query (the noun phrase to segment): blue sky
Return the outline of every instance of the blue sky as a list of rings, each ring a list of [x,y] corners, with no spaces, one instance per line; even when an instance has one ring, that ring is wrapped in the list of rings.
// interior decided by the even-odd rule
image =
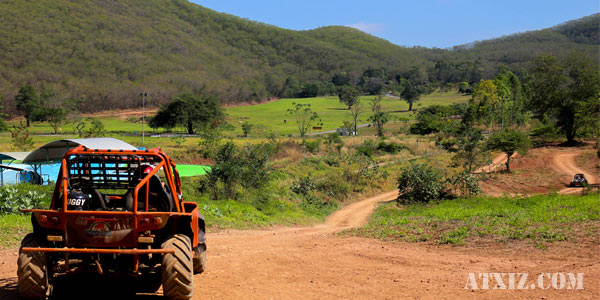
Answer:
[[[376,36],[386,39],[396,44],[405,46],[448,47],[509,34],[550,27],[567,21],[600,12],[600,2],[596,0],[545,0],[506,0],[502,1],[484,0],[415,0],[411,1],[395,0],[344,1],[338,0],[302,0],[298,1],[278,0],[192,0],[201,5],[222,12],[288,29],[303,30],[330,25],[344,25],[354,27]]]

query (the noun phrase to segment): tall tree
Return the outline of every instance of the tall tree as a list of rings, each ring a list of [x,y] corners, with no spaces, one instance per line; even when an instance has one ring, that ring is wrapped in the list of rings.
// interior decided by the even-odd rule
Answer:
[[[498,95],[498,90],[496,84],[491,80],[481,80],[475,89],[471,101],[471,105],[475,105],[477,108],[476,116],[478,120],[483,120],[487,126],[493,129],[501,118],[501,101]]]
[[[373,113],[369,119],[375,127],[377,132],[377,136],[382,137],[384,134],[384,124],[389,121],[389,115],[386,111],[382,111],[381,104],[383,98],[382,94],[372,99],[371,108]]]
[[[346,104],[349,110],[350,110],[353,105],[358,101],[360,94],[359,90],[352,86],[347,85],[340,88],[340,89],[338,93],[340,103],[342,103]]]
[[[354,129],[354,135],[358,135],[357,127],[358,125],[358,118],[363,109],[363,108],[359,98],[352,106],[350,109],[351,116],[353,121]]]
[[[25,85],[20,88],[18,93],[15,97],[16,106],[19,111],[23,112],[26,120],[26,126],[30,127],[34,112],[37,109],[41,106],[39,98],[34,88],[30,85]]]
[[[219,103],[218,99],[213,96],[207,95],[185,94],[180,94],[165,106],[162,107],[157,114],[150,121],[151,128],[160,128],[171,129],[181,125],[187,129],[188,134],[192,134],[199,130],[205,131],[216,128],[223,120],[225,115]]]
[[[409,105],[409,111],[412,111],[413,103],[419,101],[421,96],[424,92],[421,87],[419,87],[414,83],[410,81],[406,81],[404,85],[404,89],[401,93],[400,95]]]
[[[500,74],[493,80],[497,88],[498,97],[501,104],[501,125],[502,130],[506,126],[513,128],[523,126],[526,122],[528,117],[527,104],[527,99],[521,82],[517,76],[510,71],[505,71]]]
[[[39,107],[34,113],[33,119],[36,121],[45,121],[49,122],[53,129],[56,135],[60,126],[66,119],[67,115],[67,111],[61,108],[57,108]]]
[[[531,70],[531,79],[529,83],[531,94],[531,104],[533,109],[544,115],[546,120],[555,120],[558,126],[566,136],[568,144],[574,144],[579,129],[594,121],[593,115],[598,107],[598,98],[600,94],[599,71],[593,61],[584,55],[573,53],[563,61],[558,61],[554,56],[541,56],[536,59]]]
[[[287,112],[294,117],[298,127],[300,137],[304,137],[308,131],[312,123],[318,120],[320,121],[318,114],[311,109],[311,105],[309,104],[292,103],[292,108],[288,109]]]

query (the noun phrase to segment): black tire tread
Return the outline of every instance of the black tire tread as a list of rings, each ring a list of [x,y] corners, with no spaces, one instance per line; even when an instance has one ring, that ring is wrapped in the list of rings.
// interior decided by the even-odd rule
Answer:
[[[28,234],[22,241],[17,263],[18,265],[17,273],[18,277],[18,290],[21,297],[28,299],[47,299],[49,287],[47,272],[47,259],[45,254],[40,252],[31,252],[25,253],[20,250],[24,247],[39,247],[41,246],[34,234]]]
[[[162,276],[163,292],[165,297],[170,300],[190,300],[193,296],[193,269],[191,241],[186,235],[176,234],[165,241],[162,245],[162,249],[175,249],[175,253],[163,254],[162,259],[162,268],[161,266]]]

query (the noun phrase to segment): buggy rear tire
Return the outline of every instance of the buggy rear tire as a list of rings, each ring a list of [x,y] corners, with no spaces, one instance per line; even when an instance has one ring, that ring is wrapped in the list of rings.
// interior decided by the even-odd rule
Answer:
[[[28,299],[48,299],[51,289],[48,279],[47,260],[46,254],[41,252],[23,252],[21,248],[28,247],[38,247],[42,246],[33,233],[29,233],[23,240],[20,247],[18,261],[17,260],[18,268],[17,272],[18,278],[18,290],[21,297]]]
[[[199,245],[194,248],[194,252],[193,261],[194,274],[199,274],[203,273],[206,267],[206,245],[204,244],[197,244]]]
[[[165,297],[170,300],[190,300],[193,296],[193,265],[192,258],[193,256],[190,239],[186,235],[176,234],[166,240],[162,245],[161,249],[174,249],[176,253],[167,253],[162,255],[162,263],[161,267],[163,291]]]

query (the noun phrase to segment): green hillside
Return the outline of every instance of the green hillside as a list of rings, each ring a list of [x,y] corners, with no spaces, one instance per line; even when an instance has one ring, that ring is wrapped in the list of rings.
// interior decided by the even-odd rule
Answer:
[[[598,59],[598,53],[600,25],[599,26],[600,14],[597,14],[572,21],[547,29],[516,34],[462,46],[454,47],[453,51],[464,59],[479,60],[491,66],[506,65],[515,70],[526,67],[529,62],[536,56],[551,53],[555,55],[562,56],[574,51],[584,53],[593,58]]]
[[[470,77],[456,76],[453,81],[476,81],[479,77],[494,73],[499,64],[520,66],[527,63],[534,54],[550,52],[558,54],[579,50],[595,55],[598,43],[598,14],[555,28],[478,43],[473,47],[460,47],[445,50],[416,47],[411,48],[401,47],[351,28],[334,26],[305,31],[288,30],[217,12],[183,0],[126,0],[116,1],[94,0],[71,1],[67,0],[40,0],[36,1],[3,1],[0,6],[0,98],[7,113],[15,113],[14,96],[22,84],[32,84],[39,90],[50,89],[54,91],[54,101],[70,98],[80,99],[79,109],[84,112],[112,109],[138,107],[140,90],[148,92],[151,107],[164,103],[177,92],[203,90],[216,94],[225,102],[244,102],[284,96],[284,91],[294,82],[296,89],[307,83],[331,82],[332,76],[340,72],[354,73],[360,79],[366,69],[382,69],[386,80],[393,80],[401,73],[417,67],[436,81],[436,63],[443,60],[458,64],[468,61],[478,61],[471,69],[484,70]]]

